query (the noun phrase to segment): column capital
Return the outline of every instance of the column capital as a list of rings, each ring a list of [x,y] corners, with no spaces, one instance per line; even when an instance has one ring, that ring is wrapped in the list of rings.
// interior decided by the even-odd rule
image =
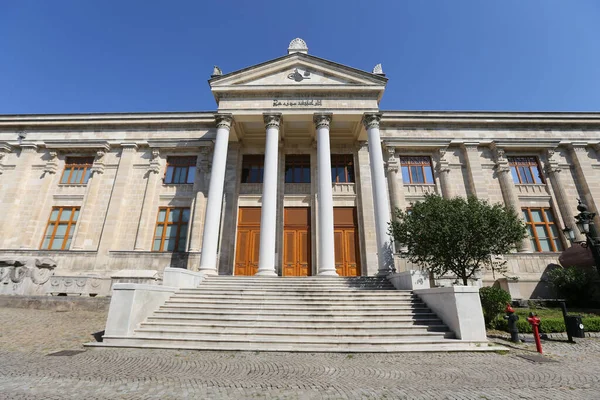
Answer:
[[[134,142],[125,142],[120,144],[123,150],[121,151],[126,152],[131,152],[136,151],[138,147],[136,143]]]
[[[36,144],[32,143],[21,143],[20,145],[22,153],[23,152],[28,153],[32,153],[37,152],[38,147]]]
[[[103,174],[105,169],[105,166],[103,158],[105,157],[106,153],[104,150],[100,150],[96,152],[96,157],[93,164],[91,169],[91,173],[92,175],[96,173]]]
[[[152,157],[150,163],[149,162],[148,172],[158,174],[160,171],[160,150],[158,149],[152,149],[151,155]]]
[[[468,152],[474,152],[478,151],[479,143],[477,142],[465,142],[461,144],[463,149]]]
[[[499,147],[493,142],[490,146],[494,157],[495,165],[497,172],[501,173],[510,172],[510,167],[508,161],[505,155],[505,151],[503,148]]]
[[[263,115],[263,119],[267,129],[270,128],[279,128],[282,120],[282,114],[280,113],[264,113]]]
[[[362,122],[365,127],[366,130],[373,128],[379,128],[380,124],[381,117],[381,113],[365,113],[363,116]]]
[[[446,158],[447,146],[443,146],[445,147],[440,147],[437,151],[439,160],[437,166],[438,173],[439,172],[450,172],[449,162]]]
[[[388,172],[398,172],[400,168],[400,166],[399,159],[395,157],[396,149],[394,146],[385,146],[385,149],[388,154],[388,159],[386,164],[386,168]]]
[[[328,129],[330,128],[330,124],[332,120],[332,114],[330,113],[317,113],[313,115],[313,121],[315,124],[316,129],[322,128],[325,127]]]
[[[54,151],[51,151],[48,153],[50,157],[45,166],[44,167],[43,172],[49,174],[54,174],[57,172],[58,168],[58,152]]]
[[[232,114],[218,113],[215,116],[216,125],[217,129],[224,128],[229,130],[234,122]]]

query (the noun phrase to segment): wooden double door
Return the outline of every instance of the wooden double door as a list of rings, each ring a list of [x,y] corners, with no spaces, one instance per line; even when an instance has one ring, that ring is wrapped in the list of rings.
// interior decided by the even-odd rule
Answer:
[[[260,231],[261,207],[240,207],[238,214],[238,224],[236,246],[235,267],[234,274],[240,276],[251,276],[256,274],[258,270],[259,251],[260,241]]]
[[[358,232],[356,208],[352,207],[334,207],[334,233],[335,263],[336,271],[339,276],[360,276],[360,260],[358,240]]]
[[[311,275],[311,224],[310,208],[300,207],[290,207],[284,209],[283,263],[283,276],[307,276]]]

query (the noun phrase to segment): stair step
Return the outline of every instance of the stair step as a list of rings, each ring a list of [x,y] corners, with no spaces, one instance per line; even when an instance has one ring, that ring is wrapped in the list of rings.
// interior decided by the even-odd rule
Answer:
[[[392,343],[400,338],[414,339],[439,338],[454,338],[454,334],[450,332],[399,332],[392,334],[372,334],[364,332],[360,332],[352,335],[334,334],[329,334],[326,332],[318,332],[310,334],[294,333],[287,332],[283,333],[268,333],[252,332],[250,329],[240,333],[230,332],[204,332],[183,330],[142,328],[135,331],[134,336],[139,337],[155,337],[207,341],[241,341],[294,343],[334,343],[338,342],[353,343],[362,343],[366,340],[373,344],[380,343],[387,344]]]
[[[329,318],[325,319],[317,319],[299,316],[295,317],[289,317],[285,319],[273,318],[267,318],[263,315],[259,316],[230,316],[225,314],[221,315],[200,318],[196,315],[190,314],[180,314],[158,313],[148,318],[148,322],[159,322],[189,324],[189,323],[204,324],[225,324],[229,323],[236,324],[253,324],[257,325],[265,324],[291,326],[302,326],[309,325],[317,327],[333,325],[345,326],[360,329],[365,328],[365,319],[358,317],[338,319]],[[426,325],[430,324],[437,325],[443,324],[440,319],[436,317],[424,317],[416,315],[416,316],[397,317],[391,320],[384,320],[380,319],[373,321],[369,321],[368,326],[403,326],[403,324]]]
[[[171,297],[169,301],[175,303],[186,303],[203,304],[222,303],[226,302],[232,304],[251,304],[255,303],[266,304],[279,304],[283,305],[290,304],[325,305],[342,305],[349,304],[354,305],[358,304],[371,305],[415,305],[426,304],[418,298],[396,298],[383,300],[366,298],[356,299],[344,299],[338,298],[327,300],[319,298],[281,298],[280,296],[260,297],[249,298],[240,296],[236,297],[220,297],[208,296],[200,297],[180,296],[176,295]]]
[[[261,302],[251,303],[253,302],[245,302],[201,303],[193,302],[167,301],[164,306],[170,308],[202,309],[213,310],[217,309],[236,310],[253,310],[257,311],[272,310],[280,311],[284,310],[315,311],[323,311],[321,312],[334,311],[379,312],[399,310],[428,310],[425,304],[399,304],[395,305],[367,304],[339,304],[335,305],[325,304],[307,304],[303,303],[289,304],[265,304]]]
[[[400,340],[390,345],[372,345],[365,343],[359,345],[337,344],[314,344],[310,345],[298,343],[257,343],[239,342],[235,343],[229,342],[201,342],[197,341],[187,342],[165,339],[133,339],[122,337],[107,337],[102,343],[95,342],[86,344],[87,347],[121,347],[155,349],[188,350],[252,351],[277,352],[326,352],[349,353],[430,352],[489,351],[508,350],[503,347],[486,343],[461,341],[448,339],[439,340],[426,340],[416,341]]]
[[[217,336],[213,335],[182,335],[182,337],[178,337],[174,335],[164,335],[144,333],[145,334],[134,335],[134,338],[149,340],[175,340],[185,342],[191,342],[195,341],[219,343],[224,342],[263,343],[270,343],[309,344],[321,344],[334,345],[343,344],[360,345],[365,343],[365,338],[347,336],[335,337],[306,337],[302,338],[286,336],[281,336],[263,337],[259,335],[221,335]],[[414,342],[437,343],[452,339],[446,339],[443,335],[435,334],[424,336],[419,335],[398,337],[375,337],[368,340],[369,345],[392,345],[401,342]],[[104,336],[104,338],[113,338],[113,336]]]
[[[443,325],[427,326],[418,326],[413,325],[401,327],[367,328],[362,329],[348,328],[333,328],[329,326],[325,326],[317,328],[309,326],[300,327],[280,326],[257,326],[253,325],[239,326],[241,325],[234,326],[179,324],[149,323],[143,323],[135,332],[153,332],[157,331],[166,332],[184,332],[208,334],[246,334],[250,333],[255,334],[286,335],[305,335],[309,336],[314,335],[341,336],[367,336],[371,337],[384,336],[404,336],[409,335],[434,333],[443,334],[449,332],[447,327]]]
[[[417,313],[405,311],[392,314],[387,313],[383,314],[363,313],[338,313],[318,314],[313,312],[279,313],[270,312],[262,313],[234,311],[236,312],[222,312],[202,310],[169,309],[161,308],[155,312],[154,316],[164,315],[166,314],[176,316],[194,316],[197,318],[224,318],[239,319],[243,318],[247,319],[276,320],[284,321],[291,318],[300,317],[317,320],[333,320],[337,321],[341,320],[362,321],[367,322],[378,321],[384,318],[391,320],[402,317],[413,318],[425,317],[434,318],[435,314],[431,312],[425,312]]]
[[[176,295],[217,295],[226,296],[235,295],[252,296],[250,295],[263,296],[268,295],[272,296],[276,295],[301,297],[302,296],[325,297],[334,297],[342,295],[345,297],[354,297],[358,298],[365,297],[381,298],[410,297],[415,297],[409,292],[390,291],[389,293],[379,290],[364,291],[356,290],[325,290],[305,289],[295,290],[287,289],[283,290],[267,289],[260,289],[254,288],[250,289],[226,290],[206,290],[198,288],[199,289],[183,289],[177,292]]]

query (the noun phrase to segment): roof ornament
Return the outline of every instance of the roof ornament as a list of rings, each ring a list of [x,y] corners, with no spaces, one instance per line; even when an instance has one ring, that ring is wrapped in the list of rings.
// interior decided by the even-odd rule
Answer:
[[[219,76],[223,75],[222,71],[219,67],[215,65],[213,71],[211,75],[211,78],[218,76]]]
[[[288,54],[297,53],[295,52],[306,54],[308,53],[308,48],[306,43],[303,39],[299,38],[294,38],[290,43],[288,49]]]
[[[372,73],[375,74],[385,76],[385,75],[382,68],[382,63],[378,64],[373,68]]]

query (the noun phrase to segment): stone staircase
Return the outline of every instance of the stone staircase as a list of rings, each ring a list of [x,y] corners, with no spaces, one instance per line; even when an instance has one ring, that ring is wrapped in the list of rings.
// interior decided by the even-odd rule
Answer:
[[[210,350],[289,351],[302,352],[393,352],[416,351],[465,351],[488,350],[488,344],[456,340],[454,335],[431,310],[410,291],[396,291],[387,279],[370,277],[348,278],[332,278],[310,277],[304,278],[208,276],[198,288],[180,290],[141,324],[131,337],[105,336],[100,346]]]

